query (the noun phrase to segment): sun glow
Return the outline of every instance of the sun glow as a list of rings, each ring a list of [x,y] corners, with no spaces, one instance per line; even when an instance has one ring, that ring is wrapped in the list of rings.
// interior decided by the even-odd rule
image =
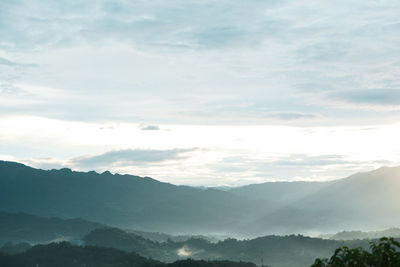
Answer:
[[[190,177],[203,178],[199,183],[216,184],[221,177],[234,174],[236,178],[232,181],[224,181],[229,184],[252,182],[259,182],[267,180],[292,179],[320,180],[337,178],[350,172],[397,164],[400,152],[400,144],[396,141],[400,133],[400,124],[354,127],[299,127],[274,125],[268,126],[214,126],[161,124],[157,130],[144,131],[142,125],[134,123],[91,123],[50,119],[42,117],[22,116],[2,116],[0,120],[1,131],[0,135],[2,147],[13,147],[13,156],[21,161],[28,160],[35,165],[45,164],[45,166],[66,166],[84,170],[92,168],[101,171],[109,168],[116,172],[132,173],[155,176],[163,180],[179,183],[197,183]],[[144,164],[124,164],[120,162],[85,167],[84,165],[74,166],[77,158],[100,155],[109,151],[128,150],[161,150],[190,149],[181,156]],[[278,168],[284,159],[286,165],[301,166],[310,172],[299,175],[299,172],[274,175],[261,167],[262,163],[269,165],[271,169]],[[31,149],[27,151],[18,149],[21,141]],[[227,174],[219,170],[225,169]],[[314,162],[308,162],[311,158]],[[315,163],[319,159],[319,165]]]

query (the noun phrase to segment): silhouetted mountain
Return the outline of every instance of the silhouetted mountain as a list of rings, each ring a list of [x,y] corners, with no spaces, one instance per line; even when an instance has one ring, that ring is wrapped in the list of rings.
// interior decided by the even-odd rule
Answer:
[[[94,172],[77,172],[66,169],[46,171],[32,168],[16,163],[0,161],[0,209],[11,211],[22,211],[45,216],[57,216],[65,218],[79,217],[115,226],[134,229],[178,233],[226,233],[256,236],[275,233],[282,234],[314,232],[315,233],[339,231],[346,229],[374,229],[392,227],[400,225],[400,168],[383,168],[370,172],[356,174],[347,178],[325,183],[309,183],[305,182],[285,183],[268,183],[223,191],[214,189],[202,189],[159,182],[151,178],[128,175],[113,175],[108,172],[101,174]]]
[[[210,244],[213,244],[206,239],[196,238],[192,238],[182,241],[167,240],[167,242],[157,242],[146,239],[133,233],[129,233],[119,229],[106,227],[108,228],[103,228],[94,230],[85,236],[83,240],[86,245],[106,247],[114,248],[128,252],[135,252],[146,257],[153,258],[165,262],[171,262],[194,255],[201,250],[205,251],[210,248]],[[190,246],[196,249],[196,251],[184,251],[185,248]],[[197,257],[196,259],[209,259],[209,253],[203,257]]]
[[[225,231],[254,216],[254,204],[250,201],[227,192],[212,189],[206,190],[184,186],[176,186],[171,184],[159,182],[151,178],[126,175],[112,174],[108,172],[100,174],[93,172],[76,172],[69,169],[53,170],[47,171],[28,167],[18,163],[0,161],[0,210],[15,212],[21,211],[44,216],[55,216],[64,218],[79,217],[108,224],[136,229],[169,232],[192,232]]]
[[[100,229],[106,227],[106,225],[98,223],[92,222],[77,218],[75,219],[63,219],[55,217],[47,218],[20,212],[18,213],[0,212],[0,246],[5,243],[10,241],[16,243],[23,242],[27,242],[31,244],[44,243],[48,243],[58,241],[68,241],[74,243],[80,243],[83,237],[90,232],[98,228]],[[185,241],[194,237],[205,239],[212,241],[216,241],[217,239],[199,235],[173,235],[157,232],[149,232],[134,230],[125,230],[128,232],[152,241],[165,242],[169,240],[178,242]]]
[[[133,233],[128,233],[117,228],[100,228],[92,231],[83,238],[83,240],[86,245],[106,247],[115,248],[123,251],[130,252],[135,252],[143,256],[158,259],[164,261],[172,261],[180,258],[174,253],[170,255],[169,251],[165,251],[161,243],[149,240],[142,237]]]
[[[15,213],[1,212],[0,210],[0,245],[8,241],[19,242],[28,242],[32,244],[39,243],[45,243],[57,240],[77,240],[92,230],[101,227],[105,227],[102,224],[90,222],[80,219],[72,219],[46,218],[24,213]]]
[[[289,204],[299,200],[328,186],[333,182],[309,182],[295,181],[293,182],[269,182],[258,184],[252,184],[244,186],[225,189],[224,190],[235,194],[241,196],[257,200],[266,200],[274,203],[279,206]]]
[[[345,231],[339,232],[329,237],[329,239],[340,240],[345,240],[366,239],[378,239],[384,237],[391,237],[400,238],[400,228],[391,228],[389,229],[377,231]]]
[[[137,235],[141,236],[146,239],[159,242],[167,242],[168,240],[178,242],[182,242],[192,238],[203,239],[207,240],[211,242],[215,242],[221,239],[213,236],[199,235],[174,235],[158,232],[150,232],[135,230],[127,230],[127,232],[136,234]]]
[[[310,266],[316,257],[326,257],[332,254],[336,248],[343,246],[368,248],[370,240],[354,241],[340,241],[306,237],[298,235],[282,236],[269,236],[261,237],[249,240],[238,240],[230,238],[216,243],[212,243],[203,239],[191,239],[181,242],[174,242],[172,241],[160,243],[148,241],[131,233],[127,233],[118,229],[106,228],[94,230],[84,238],[86,245],[94,245],[114,248],[128,252],[135,252],[141,255],[162,261],[169,262],[188,257],[195,259],[230,260],[251,262],[259,264],[263,258],[265,263],[274,266]]]
[[[189,259],[185,260],[180,260],[173,263],[166,264],[165,266],[168,267],[256,267],[256,265],[252,263],[243,262],[239,262],[227,261],[228,260],[222,261],[212,261],[198,260]]]
[[[34,266],[57,267],[87,267],[91,266],[102,267],[174,267],[250,267],[257,267],[251,263],[224,261],[209,261],[181,260],[174,263],[166,264],[153,260],[142,257],[135,253],[128,253],[114,249],[90,246],[83,247],[77,246],[73,246],[65,241],[61,243],[54,243],[46,245],[38,245],[31,248],[27,251],[21,254],[13,255],[8,255],[0,254],[0,266],[15,267],[30,267]]]
[[[16,243],[11,242],[7,242],[1,247],[0,248],[0,252],[6,254],[12,255],[21,253],[26,251],[32,247],[32,245],[26,242]]]
[[[0,255],[0,266],[15,267],[41,266],[52,267],[80,267],[85,266],[108,267],[115,266],[124,267],[154,266],[159,263],[153,260],[149,260],[135,253],[126,253],[115,249],[96,247],[85,247],[73,246],[65,241],[61,243],[53,243],[46,245],[38,245],[33,247],[24,253],[12,256]]]
[[[334,181],[315,192],[303,197],[303,198],[271,212],[267,213],[261,218],[241,229],[250,233],[256,234],[260,234],[268,229],[275,232],[287,232],[288,228],[291,232],[304,232],[308,231],[323,232],[330,232],[344,229],[367,228],[371,229],[382,228],[400,225],[400,167],[395,167],[391,168],[385,167],[374,171],[356,174],[344,179]]]
[[[155,259],[164,262],[171,262],[187,258],[192,258],[198,260],[204,259],[221,260],[230,260],[252,262],[260,264],[262,258],[267,263],[273,266],[308,266],[318,257],[327,257],[332,254],[335,249],[342,246],[355,247],[361,246],[367,248],[370,240],[340,241],[306,237],[300,235],[280,236],[268,236],[247,240],[238,240],[230,238],[219,242],[211,242],[207,240],[198,238],[191,238],[186,240],[180,241],[167,240],[166,242],[158,242],[147,239],[132,232],[124,231],[120,229],[102,226],[102,228],[98,228],[93,230],[82,238],[84,240],[79,244],[112,248],[128,252],[134,252],[142,256]],[[0,250],[0,252],[11,254],[19,253],[29,249],[30,245],[25,243],[16,244],[6,243]],[[42,235],[48,235],[45,228],[40,228]],[[47,229],[51,234],[54,228],[50,225]],[[66,224],[67,220],[52,218],[52,220],[59,220]],[[23,233],[33,236],[27,229]],[[29,228],[31,232],[36,228]],[[23,218],[27,216],[36,217],[26,214]],[[46,219],[42,219],[47,223]]]

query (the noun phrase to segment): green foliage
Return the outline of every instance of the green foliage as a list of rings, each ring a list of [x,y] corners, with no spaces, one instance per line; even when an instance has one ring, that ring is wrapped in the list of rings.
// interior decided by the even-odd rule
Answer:
[[[351,249],[347,247],[338,248],[330,259],[316,259],[312,267],[332,267],[336,266],[353,267],[361,267],[365,266],[378,267],[400,267],[400,243],[393,238],[381,238],[378,244],[371,242],[370,245],[370,251],[367,251],[361,248],[357,248]]]

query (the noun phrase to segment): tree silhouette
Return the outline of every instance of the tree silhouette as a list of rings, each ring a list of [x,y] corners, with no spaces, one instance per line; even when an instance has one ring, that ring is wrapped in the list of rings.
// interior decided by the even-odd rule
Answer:
[[[311,267],[331,267],[335,266],[352,267],[400,267],[400,243],[392,238],[387,238],[385,237],[380,239],[378,244],[371,242],[370,245],[371,251],[366,251],[361,248],[357,248],[351,249],[347,247],[338,248],[330,259],[316,259],[314,263]]]

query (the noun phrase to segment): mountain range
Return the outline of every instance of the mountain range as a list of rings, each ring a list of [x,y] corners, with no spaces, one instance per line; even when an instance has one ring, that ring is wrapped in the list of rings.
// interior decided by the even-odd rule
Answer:
[[[128,253],[116,249],[92,246],[75,246],[65,242],[37,245],[30,248],[22,253],[12,255],[0,253],[0,266],[15,267],[28,267],[35,266],[58,267],[87,267],[91,266],[102,267],[257,267],[252,263],[225,261],[210,261],[200,260],[196,261],[190,259],[177,261],[173,263],[163,263],[152,259],[148,259],[133,252]]]
[[[129,253],[136,253],[143,257],[169,263],[189,258],[197,260],[230,260],[250,262],[260,265],[262,261],[270,266],[281,266],[300,267],[309,266],[316,258],[327,257],[333,253],[337,247],[346,246],[351,248],[362,247],[367,250],[370,242],[383,236],[396,236],[399,232],[394,229],[364,233],[358,232],[343,232],[335,234],[328,239],[307,237],[300,235],[292,235],[282,236],[272,235],[242,240],[231,238],[227,238],[216,241],[200,236],[176,236],[160,233],[154,233],[132,230],[125,230],[79,219],[46,218],[23,213],[16,213],[0,212],[0,253],[11,255],[19,254],[29,250],[32,246],[54,242],[61,243],[68,241],[74,245],[115,249]],[[87,250],[69,246],[59,245],[58,249],[68,253],[78,252],[82,254],[90,253],[91,249]],[[36,253],[23,254],[29,258],[38,259]],[[87,255],[82,260],[94,260]],[[47,256],[43,254],[39,259],[46,260]],[[112,253],[112,251],[98,249],[106,253]],[[354,240],[334,240],[332,239],[356,239]],[[117,252],[117,255],[123,256],[125,254]],[[42,248],[52,248],[52,246],[46,246]],[[364,237],[373,239],[366,239],[360,240]]]
[[[158,231],[170,233],[211,233],[230,234],[236,236],[256,236],[275,233],[287,234],[292,233],[323,233],[354,229],[371,230],[400,226],[400,167],[385,167],[369,172],[356,174],[343,179],[327,182],[309,182],[265,183],[236,188],[206,189],[181,186],[160,182],[151,178],[117,174],[73,171],[69,169],[53,170],[42,170],[29,167],[19,163],[0,161],[0,210],[12,212],[25,212],[47,217],[74,218],[78,217],[108,225],[153,232]]]
[[[77,218],[73,219],[63,219],[54,217],[50,218],[41,217],[39,216],[20,212],[18,213],[12,213],[0,211],[0,245],[10,241],[16,243],[23,242],[27,242],[31,244],[42,243],[47,243],[59,241],[64,241],[79,242],[80,239],[89,232],[97,228],[106,227],[103,224],[92,222]]]
[[[312,231],[321,232],[331,232],[349,229],[360,229],[373,230],[400,226],[400,194],[398,193],[400,189],[400,167],[384,167],[373,171],[355,174],[345,178],[330,182],[314,192],[279,208],[254,221],[248,229],[255,233],[266,229],[275,229],[275,232],[283,232],[287,229],[296,232]]]
[[[186,186],[178,186],[167,183],[163,183],[147,177],[113,174],[106,172],[99,174],[95,172],[76,172],[69,169],[53,170],[45,170],[35,169],[18,163],[1,161],[0,166],[0,210],[15,212],[21,211],[42,216],[52,216],[64,218],[73,218],[78,217],[111,225],[134,229],[168,232],[206,232],[221,231],[228,228],[232,229],[237,223],[246,220],[253,212],[251,208],[254,202],[227,192],[211,189],[204,190]]]

